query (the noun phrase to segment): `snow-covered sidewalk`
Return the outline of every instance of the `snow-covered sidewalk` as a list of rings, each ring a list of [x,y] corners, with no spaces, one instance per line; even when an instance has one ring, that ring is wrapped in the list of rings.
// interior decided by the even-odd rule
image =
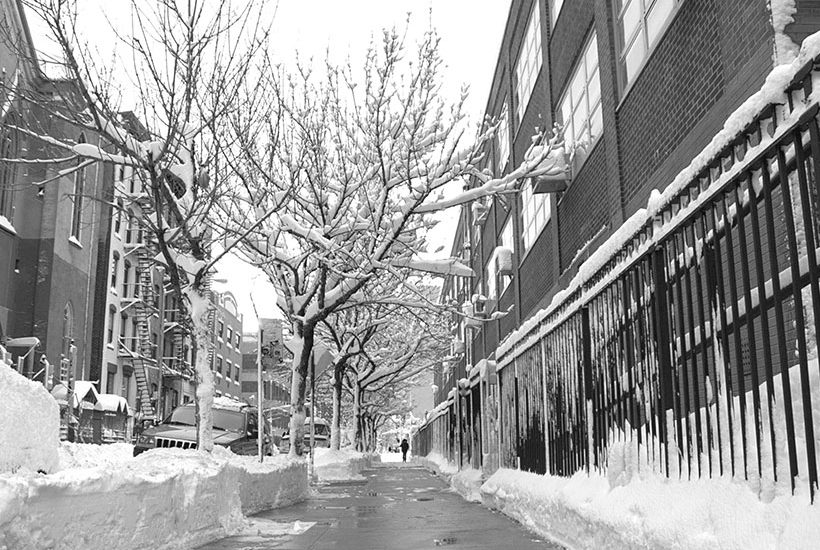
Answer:
[[[190,548],[228,535],[241,529],[246,521],[244,515],[302,500],[308,495],[307,465],[305,460],[291,460],[284,456],[267,457],[262,464],[253,457],[238,456],[219,446],[211,453],[177,449],[155,449],[132,458],[130,445],[81,445],[62,443],[60,450],[60,466],[56,472],[46,475],[24,470],[11,474],[0,474],[0,549],[77,548],[133,549],[150,547],[161,549]]]
[[[820,506],[811,505],[807,495],[771,494],[764,499],[749,482],[719,478],[685,481],[672,480],[647,470],[639,472],[629,468],[605,475],[580,472],[569,478],[502,469],[483,481],[480,471],[469,469],[460,471],[437,453],[417,461],[448,479],[452,488],[468,500],[479,501],[515,519],[540,536],[569,548],[664,549],[815,549],[820,538]]]

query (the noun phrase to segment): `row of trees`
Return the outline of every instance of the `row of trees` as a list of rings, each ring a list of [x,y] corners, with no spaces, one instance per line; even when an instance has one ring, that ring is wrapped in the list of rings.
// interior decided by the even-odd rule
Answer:
[[[10,129],[41,146],[39,156],[4,161],[47,164],[51,169],[42,186],[97,162],[133,167],[150,200],[111,206],[141,211],[141,223],[158,247],[157,262],[164,267],[172,290],[182,297],[180,319],[194,340],[200,449],[212,449],[210,409],[213,393],[210,354],[208,291],[214,265],[229,251],[262,271],[277,289],[276,303],[292,326],[291,454],[302,454],[307,378],[315,345],[322,339],[333,349],[334,446],[338,447],[343,395],[350,396],[362,444],[367,424],[394,408],[401,391],[438,361],[448,347],[446,319],[423,274],[471,276],[471,270],[456,259],[421,261],[435,212],[494,194],[515,192],[526,178],[559,173],[562,143],[556,135],[538,134],[521,165],[498,177],[488,168],[485,154],[497,126],[488,122],[472,132],[464,122],[464,98],[449,104],[441,93],[442,73],[436,33],[430,31],[413,50],[395,31],[386,31],[370,47],[361,66],[327,64],[321,74],[301,67],[289,72],[271,62],[261,2],[246,2],[237,10],[226,2],[162,0],[132,2],[131,28],[118,33],[129,83],[128,94],[116,88],[111,70],[101,66],[86,40],[75,0],[24,0],[29,10],[44,20],[60,52],[56,60],[71,93],[52,94],[49,87],[7,87],[22,114]],[[121,107],[123,96],[132,95],[136,106],[128,116]],[[64,129],[99,136],[83,143]]]

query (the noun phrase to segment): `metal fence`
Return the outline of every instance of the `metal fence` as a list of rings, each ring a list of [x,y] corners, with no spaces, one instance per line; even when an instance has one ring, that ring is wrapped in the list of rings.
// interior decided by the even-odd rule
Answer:
[[[811,63],[787,88],[787,104],[768,107],[684,187],[591,277],[576,289],[529,334],[525,346],[502,357],[499,375],[501,432],[499,440],[501,465],[566,476],[582,469],[606,469],[614,446],[633,445],[644,464],[667,475],[691,478],[728,475],[762,484],[783,483],[808,488],[813,500],[817,485],[817,446],[820,442],[820,367],[817,360],[820,336],[817,325],[820,308],[820,269],[817,262],[820,207],[816,175],[820,172],[820,134],[817,103],[810,99],[813,72]]]

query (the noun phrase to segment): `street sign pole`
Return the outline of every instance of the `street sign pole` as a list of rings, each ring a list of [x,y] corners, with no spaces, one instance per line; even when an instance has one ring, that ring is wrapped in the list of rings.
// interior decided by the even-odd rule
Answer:
[[[315,360],[313,351],[311,351],[310,361],[311,379],[311,398],[310,421],[310,472],[312,478],[314,469],[314,456],[315,442],[314,438],[315,416],[316,409],[315,390]]]
[[[260,324],[258,331],[257,354],[257,413],[258,417],[257,422],[257,440],[259,461],[263,463],[263,437],[264,433],[263,416],[263,403],[264,393],[262,385],[262,356],[261,351],[264,332]]]

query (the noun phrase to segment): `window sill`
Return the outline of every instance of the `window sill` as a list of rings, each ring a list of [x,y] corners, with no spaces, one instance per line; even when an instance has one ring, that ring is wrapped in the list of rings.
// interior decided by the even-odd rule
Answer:
[[[10,220],[4,216],[0,216],[0,229],[5,231],[12,235],[16,236],[17,232]]]
[[[76,247],[80,249],[81,249],[85,248],[83,246],[78,239],[74,236],[70,236],[68,240],[69,243]]]

